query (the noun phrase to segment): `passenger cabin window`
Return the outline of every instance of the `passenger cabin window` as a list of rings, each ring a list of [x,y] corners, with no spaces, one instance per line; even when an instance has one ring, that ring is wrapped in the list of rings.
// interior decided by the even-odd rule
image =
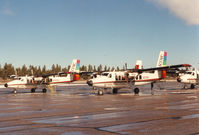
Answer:
[[[136,80],[138,80],[138,74],[136,77]]]
[[[108,74],[110,75],[107,77],[112,78],[112,74]]]
[[[141,74],[139,77],[140,81],[142,78]]]

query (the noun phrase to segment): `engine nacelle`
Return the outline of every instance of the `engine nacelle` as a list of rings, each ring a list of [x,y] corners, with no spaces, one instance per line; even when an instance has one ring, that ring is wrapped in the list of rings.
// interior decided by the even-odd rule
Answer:
[[[80,77],[79,74],[73,74],[73,81],[78,81]]]
[[[161,77],[162,79],[166,78],[166,70],[162,70]]]

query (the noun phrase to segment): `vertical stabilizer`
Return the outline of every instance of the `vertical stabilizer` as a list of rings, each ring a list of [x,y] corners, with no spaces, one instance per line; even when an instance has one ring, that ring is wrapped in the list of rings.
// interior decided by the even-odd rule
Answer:
[[[157,67],[161,67],[166,66],[167,62],[167,52],[165,51],[160,51],[159,57],[158,60],[156,68]]]
[[[69,72],[72,72],[79,73],[80,69],[80,60],[76,59],[73,59]]]
[[[155,67],[162,67],[166,66],[167,62],[167,52],[165,51],[160,51],[159,57],[157,62],[157,66]],[[155,73],[156,75],[163,79],[166,78],[166,71],[164,70],[160,71],[156,70]]]
[[[141,60],[137,60],[136,63],[135,69],[143,69],[142,61]]]

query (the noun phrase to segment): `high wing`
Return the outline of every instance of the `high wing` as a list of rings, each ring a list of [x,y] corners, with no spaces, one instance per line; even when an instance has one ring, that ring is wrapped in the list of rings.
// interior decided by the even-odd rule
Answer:
[[[43,78],[48,78],[46,77],[58,75],[59,76],[65,74],[66,75],[70,72],[61,72],[57,73],[53,73],[42,75]]]
[[[151,68],[141,69],[128,69],[129,72],[136,72],[141,73],[147,71],[161,70],[172,69],[177,69],[183,67],[191,67],[191,65],[189,64],[179,64],[177,65],[166,66],[160,67]]]

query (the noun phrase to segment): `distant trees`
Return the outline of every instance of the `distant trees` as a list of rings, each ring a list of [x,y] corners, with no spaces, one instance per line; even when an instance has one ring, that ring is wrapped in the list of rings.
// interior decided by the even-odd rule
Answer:
[[[0,77],[4,79],[6,79],[11,75],[16,75],[23,76],[28,75],[41,76],[45,74],[53,73],[64,72],[68,72],[70,68],[70,65],[66,67],[61,67],[61,65],[55,64],[52,65],[50,69],[47,69],[45,65],[41,67],[42,66],[35,66],[31,65],[27,66],[25,64],[21,67],[16,67],[16,68],[11,64],[5,63],[4,66],[0,65]],[[84,65],[83,64],[80,68],[81,71],[94,72],[98,72],[111,71],[115,70],[117,71],[121,69],[117,66],[116,68],[114,67],[109,67],[106,65],[104,66],[100,64],[99,66],[93,65],[95,66],[93,66],[89,64],[88,66]]]
[[[6,62],[3,68],[0,68],[0,74],[3,79],[7,79],[8,76],[14,74],[15,72],[14,66],[11,65],[13,64],[8,64]]]

